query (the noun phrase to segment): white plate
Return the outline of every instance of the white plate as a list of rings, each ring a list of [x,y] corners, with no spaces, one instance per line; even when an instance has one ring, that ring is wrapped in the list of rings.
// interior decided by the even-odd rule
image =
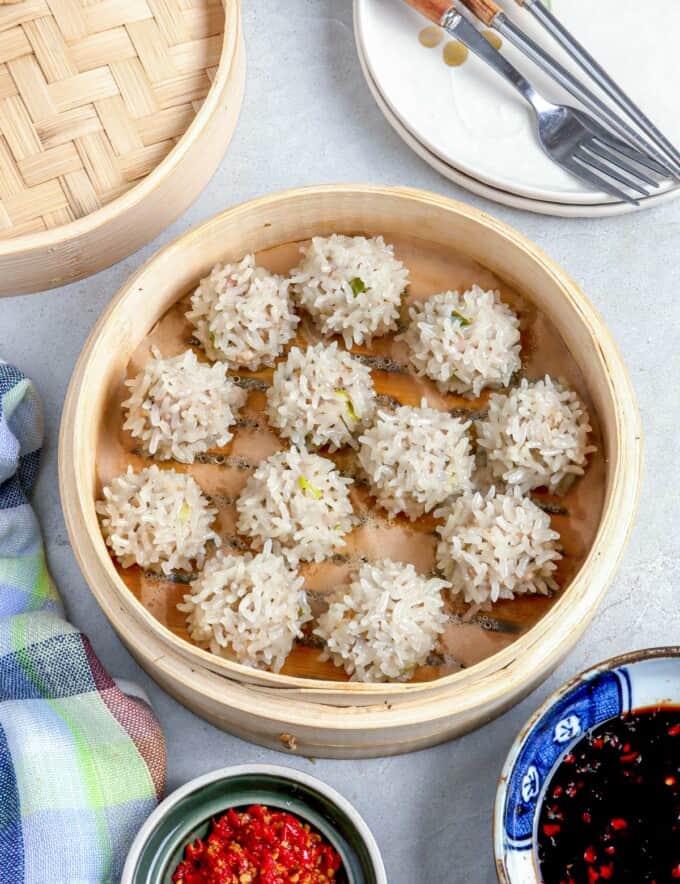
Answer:
[[[599,204],[581,205],[537,200],[522,196],[495,188],[467,175],[446,163],[420,143],[403,125],[390,109],[372,78],[360,42],[357,38],[357,44],[359,61],[368,86],[378,106],[391,126],[408,146],[436,171],[454,183],[478,195],[493,201],[510,207],[552,216],[570,218],[589,218],[608,217],[627,214],[658,206],[680,196],[680,187],[672,188],[660,194],[641,200],[639,207],[623,202],[607,202]],[[355,4],[361,1],[355,0]]]
[[[393,115],[427,150],[458,171],[496,189],[539,200],[578,205],[610,203],[606,195],[588,189],[549,160],[538,145],[530,110],[518,94],[480,60],[472,56],[459,68],[448,68],[442,60],[442,45],[428,50],[418,42],[418,33],[428,22],[400,0],[355,0],[357,38],[372,77]],[[620,83],[673,140],[680,143],[680,117],[677,113],[677,94],[680,89],[680,67],[677,63],[677,48],[680,43],[680,3],[663,0],[646,0],[642,14],[637,0],[552,0],[553,9],[563,22],[582,39]],[[502,50],[551,98],[563,101],[565,94],[506,42]],[[527,12],[518,8],[512,0],[503,0],[507,13],[556,54],[560,52]]]

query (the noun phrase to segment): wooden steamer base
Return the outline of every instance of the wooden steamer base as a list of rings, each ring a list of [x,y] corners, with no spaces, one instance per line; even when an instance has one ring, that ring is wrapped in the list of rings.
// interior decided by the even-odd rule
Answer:
[[[343,185],[301,189],[255,200],[219,215],[159,251],[120,291],[96,326],[81,355],[66,398],[60,442],[60,483],[63,509],[74,550],[89,585],[119,635],[143,667],[177,700],[218,726],[263,745],[311,756],[356,757],[394,754],[428,746],[478,727],[515,703],[541,682],[572,648],[591,619],[613,577],[633,524],[640,484],[642,447],[639,417],[630,380],[609,332],[574,282],[540,250],[511,229],[476,210],[429,193],[409,189]],[[465,668],[448,674],[431,673],[412,683],[366,684],[335,680],[338,676],[314,663],[313,678],[299,661],[280,675],[247,668],[197,648],[174,626],[167,628],[129,589],[111,559],[100,532],[94,508],[98,487],[97,451],[108,410],[136,348],[169,309],[216,261],[238,259],[248,251],[262,252],[330,232],[376,235],[447,254],[460,253],[483,274],[493,273],[500,283],[520,291],[537,315],[544,315],[577,367],[599,433],[594,482],[600,483],[597,517],[588,540],[574,559],[564,589],[546,604],[516,639]]]
[[[240,683],[204,668],[193,668],[180,656],[169,652],[136,623],[128,622],[126,626],[116,627],[117,633],[134,658],[160,686],[184,706],[217,727],[241,738],[268,748],[302,756],[336,759],[382,757],[420,750],[462,735],[481,726],[515,705],[542,682],[560,662],[587,626],[572,633],[573,640],[568,648],[556,649],[539,670],[513,684],[506,680],[505,673],[496,671],[471,694],[468,684],[459,690],[446,688],[391,695],[386,699],[361,697],[357,694],[336,695],[325,698],[315,691],[276,689]]]

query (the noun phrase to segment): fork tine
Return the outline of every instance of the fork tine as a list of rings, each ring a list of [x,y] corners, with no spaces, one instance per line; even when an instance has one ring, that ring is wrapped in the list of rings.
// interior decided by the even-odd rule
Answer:
[[[659,188],[659,182],[638,169],[635,164],[616,152],[599,143],[598,139],[595,139],[582,145],[588,152],[595,154],[599,157],[628,173],[632,178],[653,188]]]
[[[642,191],[645,196],[650,196],[646,190],[659,187],[658,182],[639,171],[623,157],[591,141],[586,141],[581,146],[581,150],[586,151],[588,161],[595,165],[595,159],[610,164],[599,170],[610,175],[622,184],[633,189]]]
[[[593,118],[588,118],[587,124],[583,115],[579,114],[580,119],[590,130],[595,138],[604,145],[621,153],[638,164],[644,166],[651,171],[659,175],[660,180],[668,180],[668,170],[658,163],[654,159],[618,137]]]
[[[562,165],[578,178],[588,183],[597,190],[607,193],[619,201],[626,202],[638,207],[640,202],[615,186],[608,180],[598,174],[579,160],[573,158],[561,160]]]
[[[624,186],[638,193],[642,196],[649,196],[648,192],[639,184],[633,179],[628,176],[624,172],[609,165],[601,161],[595,156],[581,148],[573,155],[577,161],[586,165],[611,178]]]
[[[632,160],[637,164],[643,166],[651,172],[657,175],[659,181],[668,180],[668,174],[660,164],[650,157],[645,155],[633,148],[623,141],[619,142],[617,141],[614,145],[617,151]],[[597,140],[602,143],[606,144],[605,140],[596,135]]]

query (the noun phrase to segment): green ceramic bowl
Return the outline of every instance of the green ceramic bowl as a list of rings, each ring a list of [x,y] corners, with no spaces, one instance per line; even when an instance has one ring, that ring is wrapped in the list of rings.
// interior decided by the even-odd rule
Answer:
[[[337,879],[338,884],[387,884],[385,869],[374,837],[358,812],[338,793],[315,778],[284,767],[254,765],[224,768],[195,779],[168,796],[148,819],[134,841],[124,867],[121,884],[171,884],[172,875],[180,861],[187,844],[207,834],[212,818],[231,808],[243,808],[252,804],[260,804],[289,812],[306,821],[336,849],[342,858],[343,868]]]

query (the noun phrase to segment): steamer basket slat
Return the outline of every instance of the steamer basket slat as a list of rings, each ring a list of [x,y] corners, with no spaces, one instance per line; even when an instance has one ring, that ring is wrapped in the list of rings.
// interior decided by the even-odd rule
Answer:
[[[125,257],[159,233],[193,201],[216,168],[233,134],[243,96],[245,67],[238,0],[121,0],[115,3],[80,0],[20,0],[0,8],[0,295],[13,295],[57,286],[93,273]]]
[[[275,748],[336,757],[390,754],[427,746],[474,728],[512,705],[544,679],[573,646],[587,626],[615,572],[633,524],[640,484],[642,440],[638,413],[629,377],[608,331],[576,285],[546,255],[515,232],[478,211],[429,193],[400,188],[329,186],[286,192],[233,208],[178,239],[152,258],[124,287],[99,322],[79,359],[66,400],[60,443],[60,485],[67,525],[81,568],[108,618],[142,666],[181,702],[219,726]],[[147,333],[214,263],[332,232],[379,234],[412,242],[414,248],[461,253],[479,275],[491,272],[518,291],[555,327],[583,376],[587,397],[599,425],[602,490],[599,518],[564,590],[511,643],[469,667],[425,681],[391,684],[363,684],[257,671],[207,653],[167,628],[129,591],[108,555],[94,512],[97,449],[107,407],[125,375],[130,358]]]

